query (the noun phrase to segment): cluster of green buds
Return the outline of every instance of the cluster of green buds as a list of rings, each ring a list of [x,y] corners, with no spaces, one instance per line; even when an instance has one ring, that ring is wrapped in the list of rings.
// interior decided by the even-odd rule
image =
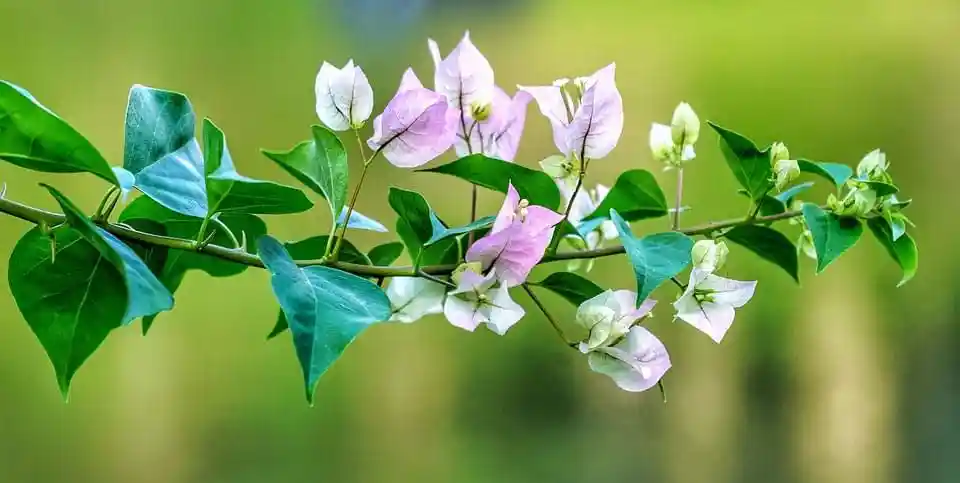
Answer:
[[[864,157],[858,165],[856,171],[856,176],[849,179],[845,184],[846,189],[842,196],[832,195],[827,200],[828,207],[835,213],[842,216],[852,216],[860,218],[866,218],[874,216],[883,216],[889,221],[898,220],[902,226],[907,221],[900,213],[900,209],[907,204],[899,201],[896,196],[897,189],[894,185],[892,178],[887,171],[889,165],[883,152],[875,150]]]
[[[772,145],[770,151],[771,160],[775,181],[775,187],[778,192],[781,192],[800,175],[800,170],[798,161],[790,158],[790,154],[788,149],[782,142],[777,142]]]

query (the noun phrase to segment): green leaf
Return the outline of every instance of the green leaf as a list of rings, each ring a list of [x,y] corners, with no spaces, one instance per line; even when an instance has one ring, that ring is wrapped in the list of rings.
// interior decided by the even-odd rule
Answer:
[[[915,277],[918,267],[918,249],[916,243],[909,234],[903,233],[900,237],[895,240],[888,224],[883,219],[873,218],[867,222],[868,226],[871,230],[877,240],[879,240],[890,255],[898,264],[901,268],[903,274],[901,279],[897,286],[902,286]]]
[[[309,210],[314,205],[299,189],[267,181],[257,180],[240,175],[236,170],[226,142],[224,133],[209,119],[204,118],[202,127],[204,163],[208,211],[207,216],[211,216],[217,212],[232,212],[256,214],[284,214],[297,213]]]
[[[791,187],[774,196],[775,199],[781,203],[787,206],[801,193],[812,187],[816,183],[810,182],[805,182]]]
[[[25,89],[5,81],[0,81],[0,158],[18,166],[41,172],[66,173],[89,172],[117,186],[118,181],[106,160],[90,142],[66,122],[40,103]]]
[[[862,225],[856,218],[842,217],[826,212],[814,204],[806,203],[803,207],[804,219],[813,236],[814,244],[817,254],[817,273],[821,272],[842,254],[859,240],[863,230]]]
[[[900,191],[896,186],[887,183],[876,181],[860,181],[856,181],[865,185],[874,191],[878,197],[882,197],[896,194]]]
[[[313,260],[320,260],[326,252],[326,248],[329,237],[326,235],[321,235],[308,238],[300,241],[289,243],[285,243],[284,246],[291,258],[298,261]],[[344,240],[341,246],[340,252],[338,260],[343,262],[364,265],[371,265],[371,261],[367,255],[362,252],[347,240]]]
[[[429,246],[439,241],[447,238],[481,230],[492,226],[496,218],[495,216],[487,216],[479,219],[467,225],[453,228],[447,228],[432,210],[430,216],[432,228],[432,237],[423,245]]]
[[[395,262],[402,254],[404,249],[403,243],[399,242],[390,242],[373,248],[368,254],[371,264],[375,266],[389,266]]]
[[[299,268],[280,243],[271,237],[265,236],[260,241],[260,256],[271,275],[271,285],[292,332],[294,345],[303,373],[307,399],[312,404],[316,383],[325,371],[336,361],[351,342],[370,325],[389,319],[391,312],[389,300],[381,289],[367,280],[345,272],[327,267],[317,266]]]
[[[654,290],[667,280],[677,275],[690,264],[693,241],[685,235],[675,232],[658,233],[638,239],[634,237],[627,223],[615,210],[611,210],[610,216],[616,226],[626,253],[633,267],[637,281],[638,304],[645,300]]]
[[[206,216],[208,209],[202,153],[195,135],[195,114],[189,101],[184,94],[136,85],[130,91],[125,121],[124,168],[135,176],[135,187],[164,206],[179,213],[200,218]]]
[[[764,259],[784,269],[795,281],[799,284],[799,265],[796,246],[784,235],[778,231],[767,227],[747,225],[736,227],[725,234],[726,238],[735,243],[742,246]]]
[[[797,195],[813,186],[814,182],[808,182],[796,185],[774,196],[769,194],[764,196],[760,202],[760,208],[758,212],[759,216],[769,216],[779,214],[786,212]],[[745,190],[741,190],[741,194],[749,197]]]
[[[640,169],[626,171],[621,174],[607,195],[593,213],[587,216],[584,220],[599,219],[608,219],[611,208],[615,210],[627,221],[634,221],[665,216],[668,211],[666,199],[654,176],[648,171]]]
[[[797,160],[801,172],[818,175],[832,182],[838,190],[853,174],[853,169],[846,165],[837,163],[819,162],[803,159]]]
[[[742,187],[747,190],[753,200],[759,200],[772,189],[774,185],[769,147],[762,151],[749,139],[733,131],[728,130],[713,123],[707,122],[720,136],[720,148],[729,167]]]
[[[173,298],[133,250],[111,234],[93,224],[65,197],[52,187],[46,186],[65,212],[69,226],[56,231],[56,257],[52,256],[49,239],[38,227],[31,230],[17,243],[12,255],[8,275],[10,287],[19,309],[44,348],[53,364],[61,392],[66,397],[73,377],[82,364],[92,355],[113,329],[129,323],[137,318],[170,309],[173,305]]]
[[[555,272],[540,282],[533,284],[547,289],[559,295],[572,304],[578,307],[584,302],[602,293],[604,290],[593,282],[577,274],[570,272]]]
[[[312,129],[313,139],[299,144],[288,152],[262,151],[265,156],[273,161],[299,181],[326,199],[330,208],[332,217],[338,217],[346,204],[348,185],[348,171],[347,154],[339,138],[332,132],[321,126],[315,125]]]
[[[450,163],[436,167],[419,171],[444,174],[456,177],[482,187],[502,193],[507,193],[508,187],[511,183],[523,199],[527,199],[531,204],[543,206],[552,209],[556,209],[560,203],[561,199],[559,191],[553,179],[545,173],[525,167],[521,165],[477,154],[464,157]]]
[[[398,234],[410,253],[412,259],[416,260],[423,248],[432,238],[434,230],[431,220],[432,210],[424,197],[417,192],[391,187],[388,194],[388,202],[393,210],[398,214],[397,230]]]

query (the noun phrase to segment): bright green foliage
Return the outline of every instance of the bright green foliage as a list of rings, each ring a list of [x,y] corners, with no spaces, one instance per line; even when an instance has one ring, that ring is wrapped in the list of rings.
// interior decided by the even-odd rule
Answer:
[[[575,306],[577,306],[603,292],[604,289],[582,276],[575,273],[567,272],[557,272],[550,275],[542,281],[532,284],[549,290],[562,297]]]
[[[390,205],[398,215],[397,228],[397,233],[405,245],[412,260],[421,264],[440,264],[455,263],[461,255],[461,241],[451,237],[444,236],[430,242],[434,235],[434,225],[432,219],[433,212],[426,200],[417,192],[391,187],[388,196],[388,201]],[[438,219],[437,222],[446,229]]]
[[[626,171],[621,174],[607,195],[593,213],[587,216],[585,220],[600,219],[609,219],[610,209],[616,210],[626,221],[634,221],[665,216],[668,209],[665,196],[653,175],[648,171],[640,169]]]
[[[817,273],[821,272],[860,239],[863,229],[861,222],[855,218],[847,217],[841,217],[823,210],[816,205],[807,203],[803,207],[803,213],[805,221],[813,236],[814,244],[817,254]]]
[[[780,232],[768,227],[752,225],[745,225],[733,228],[724,235],[729,240],[748,249],[762,258],[775,264],[788,273],[799,284],[799,264],[796,246],[784,235]]]
[[[303,372],[307,401],[312,403],[317,380],[340,356],[350,343],[369,325],[389,319],[391,313],[389,300],[375,284],[354,275],[327,267],[318,266],[303,268],[298,267],[280,243],[273,238],[263,237],[260,241],[259,249],[261,258],[271,274],[271,285],[292,332],[294,345]]]
[[[502,193],[506,193],[511,182],[522,198],[528,200],[532,204],[543,206],[555,210],[561,202],[560,194],[552,178],[544,173],[518,164],[479,155],[471,155],[459,159],[453,162],[421,171],[451,175],[476,185]]]
[[[639,239],[634,237],[627,223],[615,210],[611,210],[610,215],[616,226],[627,256],[633,268],[637,282],[637,292],[638,304],[644,300],[658,287],[664,282],[677,275],[690,264],[693,241],[688,237],[680,233],[672,232],[649,235]]]
[[[802,159],[798,159],[799,169],[803,172],[817,175],[833,183],[839,189],[853,175],[853,169],[846,165],[837,163],[819,162]]]
[[[910,281],[916,274],[918,267],[918,249],[915,242],[910,235],[905,233],[895,240],[889,226],[881,219],[874,218],[868,221],[868,226],[874,235],[881,243],[890,255],[898,264],[901,268],[903,275],[901,280],[897,286],[901,286]]]
[[[76,130],[46,107],[39,103],[29,92],[22,88],[5,81],[0,81],[0,158],[16,165],[36,171],[59,173],[89,172],[113,184],[119,183],[107,162],[95,147]]]
[[[758,201],[774,188],[773,173],[769,148],[762,151],[749,139],[733,131],[728,130],[713,123],[708,123],[720,136],[720,148],[728,165],[740,184],[747,192],[753,200]]]
[[[388,266],[392,264],[402,255],[404,247],[403,243],[399,242],[391,242],[385,244],[379,245],[370,250],[367,255],[370,260],[372,265],[379,266]]]

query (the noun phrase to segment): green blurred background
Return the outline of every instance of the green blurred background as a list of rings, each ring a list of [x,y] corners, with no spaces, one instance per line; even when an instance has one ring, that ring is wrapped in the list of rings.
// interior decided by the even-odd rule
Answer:
[[[193,273],[176,295],[177,309],[160,317],[148,338],[137,327],[117,331],[78,374],[68,405],[62,402],[46,357],[5,289],[0,295],[0,482],[225,483],[306,481],[355,482],[734,482],[863,483],[960,481],[960,340],[955,183],[960,145],[960,4],[954,0],[747,1],[375,0],[252,1],[0,0],[0,77],[25,87],[91,139],[114,164],[121,164],[124,103],[130,86],[137,83],[187,92],[201,116],[210,116],[226,131],[236,163],[245,174],[294,183],[257,152],[258,148],[285,149],[308,136],[314,116],[313,79],[323,59],[341,66],[351,56],[367,71],[382,108],[409,64],[428,82],[433,69],[425,44],[430,35],[448,52],[466,29],[491,61],[501,86],[546,84],[559,77],[583,75],[615,60],[626,109],[626,132],[613,156],[591,165],[590,181],[610,184],[621,170],[640,167],[656,172],[670,195],[673,177],[652,162],[646,143],[650,122],[667,122],[678,101],[690,101],[699,114],[767,143],[782,139],[796,156],[854,164],[874,147],[885,149],[902,192],[916,200],[909,210],[923,257],[919,277],[897,290],[898,270],[871,236],[819,277],[806,259],[801,288],[777,269],[735,248],[727,274],[761,283],[722,346],[670,317],[671,286],[656,294],[662,304],[651,326],[670,348],[674,366],[667,376],[668,404],[655,391],[629,395],[587,368],[583,357],[562,346],[523,293],[515,294],[531,314],[505,336],[460,331],[437,317],[409,326],[384,324],[365,333],[321,381],[315,408],[303,402],[299,371],[288,337],[264,342],[277,311],[263,270],[220,281]],[[687,176],[686,224],[741,215],[747,209],[715,146],[715,136],[705,131]],[[385,194],[390,184],[422,191],[444,218],[461,223],[468,218],[468,192],[463,182],[376,164],[360,199],[359,210],[393,225]],[[10,198],[55,208],[35,183],[51,181],[91,212],[107,186],[90,176],[39,175],[0,163]],[[546,120],[531,106],[518,162],[531,166],[554,150]],[[268,220],[272,233],[292,240],[324,232],[328,222],[320,211]],[[622,257],[600,260],[592,274],[610,288],[632,288],[631,272]],[[8,253],[28,225],[0,216],[0,253]],[[545,296],[554,313],[569,321],[574,311],[557,298]],[[392,235],[359,234],[357,244],[368,249]],[[483,192],[483,212],[494,212],[503,197]],[[637,233],[666,229],[665,219],[635,225]]]

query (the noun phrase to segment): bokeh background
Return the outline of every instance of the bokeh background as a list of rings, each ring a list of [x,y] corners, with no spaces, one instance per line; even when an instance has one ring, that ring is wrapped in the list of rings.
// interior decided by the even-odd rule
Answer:
[[[909,211],[922,252],[920,276],[897,290],[898,270],[870,235],[824,274],[815,277],[807,259],[800,288],[776,268],[735,248],[728,276],[760,280],[758,291],[721,346],[670,316],[671,286],[656,294],[662,304],[651,327],[668,345],[675,365],[667,376],[668,404],[655,391],[629,395],[588,369],[582,357],[562,346],[523,293],[515,294],[531,314],[505,337],[459,331],[437,317],[410,326],[382,325],[366,332],[321,381],[315,408],[303,402],[299,371],[288,337],[265,342],[277,311],[265,273],[256,269],[223,281],[192,273],[178,293],[175,311],[161,315],[148,338],[136,327],[117,331],[76,377],[69,404],[61,401],[49,362],[5,289],[0,295],[0,482],[250,483],[299,481],[370,482],[732,482],[871,483],[960,481],[960,336],[956,185],[960,152],[960,4],[954,0],[749,1],[463,0],[131,1],[0,0],[0,77],[25,87],[91,139],[114,164],[121,163],[123,116],[127,91],[134,82],[186,92],[201,116],[210,116],[226,131],[236,162],[244,174],[295,183],[260,154],[258,148],[285,149],[308,136],[314,113],[313,80],[323,59],[341,65],[351,56],[368,72],[382,108],[409,64],[428,82],[433,73],[425,39],[433,36],[447,52],[467,28],[495,67],[500,86],[546,84],[559,77],[585,75],[614,60],[626,108],[626,132],[613,156],[591,166],[590,181],[610,184],[622,169],[655,170],[669,195],[673,178],[653,163],[646,145],[650,122],[667,122],[678,101],[690,101],[701,116],[738,130],[763,143],[784,140],[796,156],[854,164],[872,148],[884,148],[901,191],[916,199]],[[746,207],[715,146],[716,137],[705,131],[688,176],[685,224],[742,215]],[[417,174],[376,163],[358,208],[393,225],[385,194],[391,184],[423,192],[445,219],[465,222],[469,207],[466,184],[437,175]],[[53,209],[36,182],[51,181],[91,212],[107,186],[90,176],[38,175],[3,163],[0,172],[10,197]],[[532,167],[553,150],[547,121],[532,106],[518,161]],[[268,220],[272,233],[291,240],[322,233],[328,222],[320,211]],[[622,257],[600,260],[592,274],[610,288],[632,288],[631,272]],[[0,216],[0,253],[8,253],[28,225]],[[569,321],[574,310],[546,294],[551,311]],[[394,235],[358,234],[355,242],[366,249]],[[637,233],[666,229],[665,219],[636,224]],[[494,212],[503,197],[483,192],[483,211]]]

